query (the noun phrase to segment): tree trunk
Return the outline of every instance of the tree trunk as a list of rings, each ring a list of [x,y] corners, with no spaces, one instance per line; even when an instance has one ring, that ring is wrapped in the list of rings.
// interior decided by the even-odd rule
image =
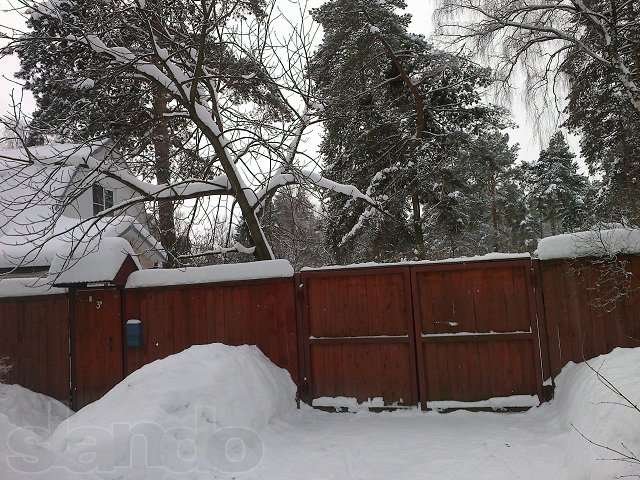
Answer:
[[[170,147],[171,138],[165,114],[167,110],[167,97],[164,91],[160,87],[156,87],[153,100],[153,109],[155,124],[153,135],[153,140],[155,159],[155,171],[158,184],[167,183],[171,182]],[[158,200],[158,222],[160,233],[160,242],[162,246],[167,254],[167,267],[171,268],[176,265],[176,249],[177,241],[174,216],[174,206],[172,201],[168,200]]]
[[[556,218],[555,213],[553,213],[550,217],[550,221],[551,235],[555,236],[556,235],[558,234]]]
[[[413,212],[412,219],[414,235],[414,241],[416,249],[416,254],[419,259],[425,259],[426,256],[424,240],[424,233],[422,225],[420,202],[418,194],[414,193],[412,195],[412,210]]]
[[[493,240],[492,251],[496,252],[499,251],[498,226],[497,198],[496,187],[496,182],[495,177],[492,177],[490,181],[491,215],[493,233],[492,231]]]

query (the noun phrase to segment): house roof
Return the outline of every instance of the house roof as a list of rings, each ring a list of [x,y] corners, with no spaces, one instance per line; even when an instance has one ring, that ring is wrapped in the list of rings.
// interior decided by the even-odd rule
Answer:
[[[141,240],[149,243],[149,247],[164,255],[162,248],[146,229],[131,217],[125,216],[83,220],[60,216],[56,219],[44,219],[31,226],[25,225],[15,229],[0,237],[0,269],[9,269],[31,267],[38,267],[49,268],[56,256],[65,251],[89,251],[95,247],[97,241],[103,241],[108,238],[121,237],[128,231],[133,230]]]
[[[62,215],[67,195],[87,186],[82,177],[75,175],[77,169],[90,158],[101,161],[105,154],[105,145],[52,144],[24,149],[0,150],[0,269],[49,267],[58,252],[81,250],[91,246],[91,239],[123,236],[126,232],[133,231],[147,246],[165,256],[160,245],[143,226],[130,216],[121,216],[97,219],[79,219]],[[63,160],[74,166],[58,165]],[[34,158],[39,161],[34,164],[25,161]]]
[[[103,158],[111,141],[97,141],[80,144],[76,143],[54,143],[43,145],[0,150],[0,157],[6,160],[22,160],[37,159],[40,163],[51,164],[58,163],[61,159],[70,160],[65,163],[84,163],[90,157]]]

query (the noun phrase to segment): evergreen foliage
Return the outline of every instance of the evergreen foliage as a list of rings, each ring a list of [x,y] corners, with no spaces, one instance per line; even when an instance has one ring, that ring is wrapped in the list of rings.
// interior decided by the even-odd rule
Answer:
[[[578,166],[562,132],[557,132],[551,137],[548,147],[542,150],[538,160],[528,165],[529,197],[530,224],[539,237],[574,231],[584,226],[588,216],[585,204],[586,196],[589,190],[588,179],[578,171]]]
[[[475,137],[487,130],[504,124],[504,111],[481,102],[482,90],[491,84],[491,72],[462,57],[436,49],[424,37],[408,33],[409,15],[397,13],[405,6],[403,1],[353,0],[331,0],[311,13],[324,28],[324,39],[311,65],[311,74],[318,86],[326,111],[325,134],[321,148],[325,163],[325,174],[342,182],[349,182],[368,192],[380,205],[384,213],[366,206],[354,209],[350,201],[330,194],[326,200],[328,243],[338,262],[423,258],[443,247],[432,242],[440,231],[445,235],[452,251],[462,242],[475,208],[459,153]],[[422,109],[417,108],[416,95],[423,101]],[[425,126],[417,129],[423,117]]]

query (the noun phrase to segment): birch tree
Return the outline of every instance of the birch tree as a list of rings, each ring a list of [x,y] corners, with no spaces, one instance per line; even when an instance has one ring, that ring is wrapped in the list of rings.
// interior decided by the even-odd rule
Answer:
[[[640,111],[640,4],[633,0],[541,0],[534,2],[523,0],[443,0],[437,14],[440,32],[454,45],[463,45],[493,58],[499,66],[506,82],[519,64],[525,68],[530,87],[545,87],[554,83],[566,62],[596,62],[612,74],[613,78],[626,93],[627,99],[636,111]]]

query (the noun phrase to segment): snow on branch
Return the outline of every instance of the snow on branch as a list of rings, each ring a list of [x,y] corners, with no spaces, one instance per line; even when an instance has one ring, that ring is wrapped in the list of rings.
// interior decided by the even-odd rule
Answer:
[[[340,241],[339,246],[342,246],[357,234],[358,232],[363,226],[368,219],[372,217],[376,212],[372,207],[367,206],[363,212],[362,212],[357,221],[349,231],[344,235]]]
[[[299,185],[310,184],[331,191],[345,195],[355,199],[360,199],[373,206],[377,206],[376,202],[368,195],[361,192],[358,188],[353,185],[339,183],[325,177],[318,172],[307,170],[301,170],[294,173],[280,173],[270,178],[266,186],[255,193],[255,199],[256,205],[261,204],[271,194],[276,190],[281,187],[289,185]]]
[[[367,206],[361,214],[356,222],[352,227],[342,238],[339,245],[342,246],[356,235],[364,225],[368,219],[372,218],[376,212],[376,210],[370,206]],[[390,174],[397,172],[401,168],[401,164],[398,162],[391,166],[383,169],[376,173],[371,180],[365,195],[370,198],[372,198],[375,191],[386,177]],[[387,197],[384,194],[381,199],[386,201]],[[377,204],[375,201],[373,205]]]
[[[209,179],[189,178],[169,184],[155,184],[141,180],[123,167],[113,164],[108,164],[90,155],[76,155],[75,152],[61,151],[61,156],[54,155],[44,158],[35,156],[26,148],[26,156],[10,155],[0,153],[0,158],[20,163],[31,165],[66,167],[77,167],[88,169],[93,175],[103,175],[124,184],[137,192],[140,196],[129,199],[121,204],[114,205],[107,213],[117,212],[125,207],[144,201],[163,200],[181,200],[206,196],[221,195],[234,195],[227,175],[219,175]]]
[[[241,253],[251,255],[255,252],[255,247],[247,247],[237,241],[235,244],[229,247],[224,247],[216,245],[211,249],[201,252],[193,254],[187,255],[182,255],[178,257],[181,260],[185,260],[203,257],[207,256],[220,255],[237,252],[237,253]]]

